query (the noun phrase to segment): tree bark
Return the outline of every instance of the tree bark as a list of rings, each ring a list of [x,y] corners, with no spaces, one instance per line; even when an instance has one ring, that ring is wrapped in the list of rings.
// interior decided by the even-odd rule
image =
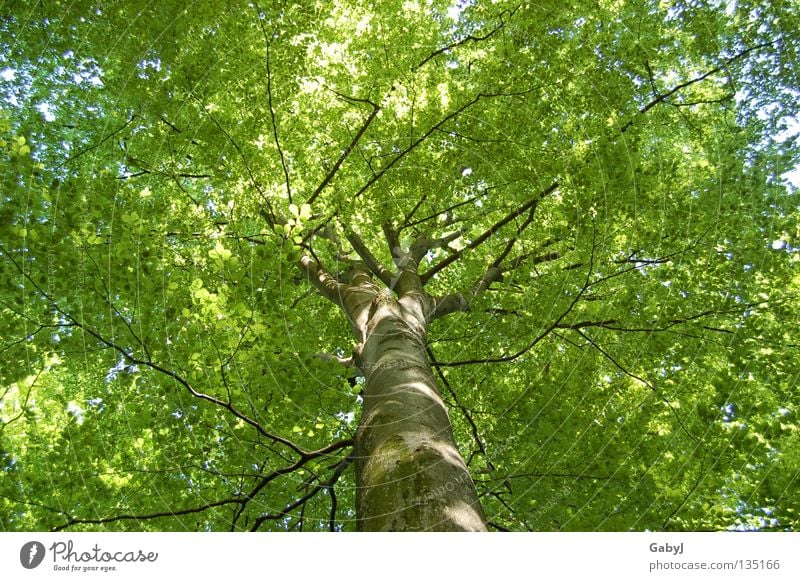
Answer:
[[[356,497],[357,529],[361,531],[486,531],[485,519],[474,484],[464,461],[456,446],[446,406],[438,390],[426,351],[428,322],[450,311],[423,290],[416,259],[399,249],[399,241],[393,244],[394,232],[387,226],[387,235],[398,269],[393,275],[383,268],[360,241],[356,245],[365,261],[354,263],[342,283],[309,256],[302,257],[301,265],[311,282],[323,295],[341,308],[348,319],[358,342],[354,355],[355,362],[366,378],[362,416],[355,437]],[[371,278],[374,273],[388,286],[381,288]]]
[[[363,412],[356,439],[356,501],[357,529],[363,531],[486,531],[485,520],[472,479],[455,443],[447,410],[438,390],[426,353],[428,304],[433,302],[422,292],[409,292],[397,299],[386,293],[378,293],[370,304],[363,330],[363,341],[358,363],[366,378]]]

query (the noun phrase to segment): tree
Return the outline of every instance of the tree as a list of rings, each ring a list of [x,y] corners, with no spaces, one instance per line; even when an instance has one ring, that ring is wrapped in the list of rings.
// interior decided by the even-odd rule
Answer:
[[[78,2],[16,3],[2,23],[3,161],[0,228],[2,337],[0,526],[5,530],[650,530],[796,529],[800,462],[797,323],[800,255],[797,192],[788,174],[797,166],[797,2],[447,1],[240,2],[223,12],[212,2]]]

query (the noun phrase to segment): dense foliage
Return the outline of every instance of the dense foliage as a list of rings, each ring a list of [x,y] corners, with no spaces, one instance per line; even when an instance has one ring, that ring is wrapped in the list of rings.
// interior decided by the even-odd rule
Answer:
[[[361,378],[337,360],[351,354],[353,339],[346,319],[310,285],[297,259],[310,256],[333,272],[368,248],[378,262],[392,262],[382,226],[390,223],[405,245],[434,238],[421,267],[430,294],[466,293],[470,306],[431,323],[428,353],[491,527],[512,530],[641,530],[796,529],[800,520],[800,448],[798,366],[800,237],[798,193],[787,178],[800,161],[796,141],[800,7],[795,0],[598,0],[593,2],[448,0],[193,2],[79,1],[4,2],[0,24],[0,422],[0,530],[353,530],[354,477],[348,458],[360,411]]]

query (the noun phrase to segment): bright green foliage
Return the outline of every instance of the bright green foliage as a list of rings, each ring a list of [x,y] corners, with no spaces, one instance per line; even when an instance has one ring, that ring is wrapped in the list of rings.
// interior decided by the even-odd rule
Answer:
[[[330,355],[349,356],[353,341],[348,322],[305,281],[296,259],[310,252],[334,271],[340,254],[356,257],[345,238],[352,230],[384,264],[392,262],[380,225],[390,220],[408,245],[418,235],[462,234],[424,257],[421,271],[437,269],[426,285],[432,295],[469,291],[494,262],[508,268],[469,308],[432,322],[428,340],[462,453],[471,469],[491,527],[514,530],[712,530],[736,528],[797,529],[800,524],[800,338],[800,202],[784,175],[800,163],[797,140],[800,7],[795,0],[530,2],[440,0],[299,2],[78,1],[14,4],[0,31],[0,530],[241,530],[353,530],[354,475],[345,462],[359,416],[359,381]]]

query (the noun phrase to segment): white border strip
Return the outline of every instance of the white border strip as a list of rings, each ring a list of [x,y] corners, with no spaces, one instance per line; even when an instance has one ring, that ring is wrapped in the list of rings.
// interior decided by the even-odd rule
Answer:
[[[461,533],[457,534],[257,533],[0,533],[0,576],[3,580],[74,579],[140,580],[173,579],[308,579],[389,580],[420,581],[437,577],[490,580],[506,577],[517,579],[679,579],[800,580],[800,533]]]

